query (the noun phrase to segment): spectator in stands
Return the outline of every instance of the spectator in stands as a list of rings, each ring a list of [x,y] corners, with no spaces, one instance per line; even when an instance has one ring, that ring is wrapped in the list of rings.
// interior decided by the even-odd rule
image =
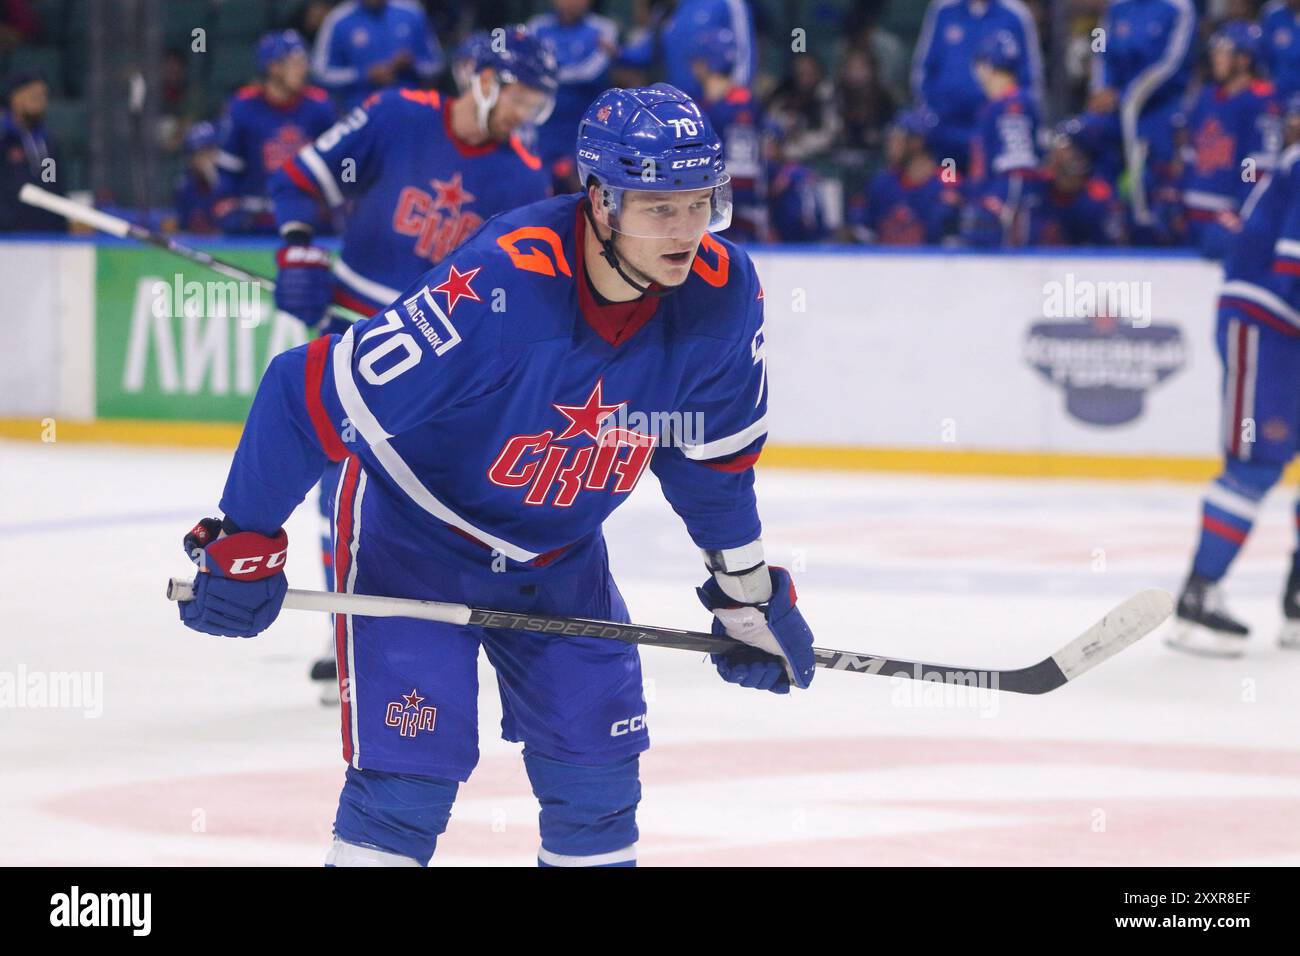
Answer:
[[[885,150],[886,166],[873,177],[865,189],[850,196],[846,216],[847,237],[859,242],[906,246],[939,245],[957,232],[962,200],[955,168],[941,168],[929,150],[928,144],[938,119],[923,107],[899,111],[888,129]]]
[[[5,109],[0,112],[0,232],[65,232],[67,222],[61,217],[21,202],[18,195],[23,185],[30,183],[60,194],[64,192],[59,175],[57,153],[45,130],[44,119],[49,97],[47,81],[38,71],[13,74],[5,84]]]
[[[810,243],[822,241],[829,237],[825,211],[815,173],[807,167],[789,160],[784,155],[782,130],[778,124],[769,120],[764,123],[763,143],[768,195],[768,217],[772,241],[784,243]]]
[[[1211,37],[1209,46],[1212,83],[1206,83],[1187,117],[1187,155],[1182,165],[1181,196],[1186,212],[1187,242],[1209,258],[1222,259],[1231,238],[1241,230],[1240,208],[1256,182],[1272,169],[1281,147],[1281,105],[1271,83],[1254,77],[1255,66],[1262,49],[1262,32],[1256,24],[1241,20],[1227,22]]]
[[[737,44],[729,29],[704,30],[693,38],[689,55],[701,93],[696,100],[722,141],[727,170],[733,195],[733,219],[726,236],[736,241],[764,242],[770,240],[765,175],[761,139],[763,116],[761,107],[752,91],[734,81]]]
[[[1038,108],[1035,99],[1020,88],[1017,82],[1025,52],[1011,30],[999,30],[984,36],[974,58],[976,75],[986,100],[978,113],[970,148],[970,167],[962,227],[963,238],[972,246],[990,248],[1012,247],[1026,244],[1028,222],[1024,207],[1028,191],[1032,188],[1038,167]]]
[[[1102,21],[1106,49],[1094,55],[1089,111],[1111,117],[1109,152],[1124,156],[1135,226],[1149,233],[1156,223],[1147,196],[1169,177],[1168,167],[1174,160],[1174,116],[1188,87],[1192,71],[1192,45],[1196,24],[1196,13],[1191,0],[1116,0],[1108,9]]]
[[[40,32],[40,19],[29,0],[0,0],[0,55],[7,55],[24,43],[33,43],[38,39]]]
[[[333,6],[332,0],[304,0],[294,12],[287,22],[288,27],[297,30],[307,44],[313,44],[325,20],[331,11]]]
[[[1259,20],[1263,35],[1262,57],[1279,95],[1285,98],[1300,91],[1300,0],[1270,0],[1261,10]]]
[[[887,126],[897,110],[897,103],[887,89],[880,84],[873,55],[866,48],[851,48],[842,63],[836,79],[835,89],[843,126],[838,149],[838,162],[847,167],[875,166],[882,148]]]
[[[537,131],[537,153],[552,168],[553,178],[568,192],[578,190],[573,155],[579,121],[590,103],[609,86],[611,65],[618,52],[618,26],[610,19],[591,12],[592,0],[553,0],[553,12],[536,15],[527,24],[534,35],[551,46],[557,61],[559,86],[552,115]]]
[[[847,16],[843,25],[848,38],[847,51],[865,50],[872,59],[879,84],[887,91],[893,102],[897,104],[905,102],[909,96],[909,50],[900,38],[879,25],[879,19],[890,0],[859,0]]]
[[[622,52],[621,64],[647,70],[657,62],[662,66],[663,79],[697,99],[703,92],[693,71],[690,56],[693,39],[704,32],[722,29],[730,31],[736,46],[731,78],[736,85],[751,89],[757,72],[756,40],[753,19],[747,0],[671,0],[650,12],[648,25],[634,34]]]
[[[1043,102],[1042,64],[1038,33],[1030,12],[1020,0],[931,0],[913,56],[912,84],[914,101],[928,108],[938,119],[931,148],[937,156],[954,158],[961,169],[966,167],[975,118],[986,98],[973,73],[975,56],[985,38],[1002,30],[1010,34],[1022,53],[1013,79],[1040,110]]]
[[[213,123],[204,121],[193,125],[186,135],[184,143],[185,167],[174,194],[174,203],[176,214],[176,228],[182,231],[197,234],[211,234],[219,232],[215,207],[219,197],[220,177],[217,160],[220,149],[218,130]]]
[[[1028,246],[1113,246],[1125,244],[1127,240],[1127,210],[1111,185],[1104,179],[1093,175],[1088,154],[1071,136],[1071,127],[1067,124],[1059,128],[1043,170],[1043,177],[1032,194],[1029,216]]]
[[[785,153],[790,159],[800,162],[808,162],[825,156],[839,139],[841,124],[834,86],[826,76],[820,61],[813,54],[803,53],[791,58],[786,75],[774,92],[768,105],[770,115],[780,123],[785,135]]]
[[[443,67],[443,53],[429,25],[424,10],[415,0],[348,0],[334,9],[325,19],[316,38],[311,64],[317,82],[330,91],[345,109],[356,105],[371,93],[397,85],[430,85]]]
[[[221,173],[221,199],[215,208],[222,230],[228,234],[276,234],[276,225],[267,182],[283,163],[333,124],[334,112],[327,93],[319,88],[307,85],[309,66],[305,44],[295,30],[267,33],[257,44],[257,63],[264,80],[239,90],[230,102],[221,133],[221,148],[218,161]]]

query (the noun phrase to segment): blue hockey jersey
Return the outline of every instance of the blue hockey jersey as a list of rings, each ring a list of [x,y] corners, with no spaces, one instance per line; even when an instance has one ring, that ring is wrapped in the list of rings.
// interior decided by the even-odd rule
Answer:
[[[1300,145],[1293,145],[1281,155],[1275,172],[1258,183],[1242,207],[1243,221],[1241,230],[1234,238],[1224,259],[1225,282],[1221,296],[1257,321],[1294,335],[1300,334]]]
[[[320,203],[337,210],[350,201],[341,251],[334,264],[337,303],[366,315],[396,298],[411,280],[445,257],[491,216],[547,196],[550,182],[539,158],[529,152],[515,135],[506,143],[465,144],[453,134],[446,102],[435,91],[393,90],[373,96],[290,160],[272,180],[271,189],[278,225],[294,222],[320,223]]]
[[[275,233],[275,222],[268,190],[268,179],[287,161],[334,123],[334,111],[327,94],[319,88],[309,87],[294,101],[282,104],[271,104],[260,86],[250,85],[239,90],[231,99],[221,131],[220,150],[217,161],[221,174],[221,202],[218,212],[223,230],[229,233]]]
[[[559,159],[571,157],[574,151],[579,123],[587,108],[601,92],[610,87],[609,73],[618,38],[618,26],[607,17],[591,14],[571,23],[565,23],[551,12],[533,17],[527,25],[534,35],[551,46],[556,58],[558,87],[551,116],[537,130],[538,151],[544,162],[551,163]]]
[[[847,218],[850,226],[870,231],[864,237],[883,245],[937,245],[957,230],[962,198],[960,190],[955,183],[944,183],[938,170],[924,181],[913,181],[897,170],[888,169],[879,171],[872,179],[864,196],[858,196],[850,201]]]
[[[1261,9],[1259,20],[1263,35],[1263,59],[1279,95],[1283,99],[1300,90],[1300,11],[1293,10],[1286,0],[1272,0]]]
[[[733,220],[727,236],[734,241],[767,241],[771,238],[767,207],[766,170],[762,154],[761,132],[763,119],[761,104],[748,88],[736,86],[720,99],[712,101],[700,98],[698,104],[713,126],[723,144],[725,162],[733,193]]]
[[[727,240],[704,235],[688,280],[670,294],[611,305],[597,305],[583,270],[583,193],[545,200],[498,216],[369,320],[276,357],[259,387],[225,487],[221,508],[241,529],[276,531],[316,481],[326,461],[357,455],[368,477],[369,526],[404,547],[456,547],[486,572],[488,549],[520,566],[562,561],[569,546],[594,534],[650,468],[699,548],[737,548],[761,536],[751,469],[765,440],[768,397],[761,286],[747,254]]]
[[[1256,81],[1236,93],[1228,94],[1220,87],[1212,85],[1203,90],[1188,116],[1186,157],[1182,185],[1183,201],[1190,219],[1209,219],[1226,212],[1235,214],[1257,180],[1272,167],[1281,146],[1281,107],[1271,83]],[[1243,162],[1251,160],[1258,175],[1248,178],[1243,175]]]

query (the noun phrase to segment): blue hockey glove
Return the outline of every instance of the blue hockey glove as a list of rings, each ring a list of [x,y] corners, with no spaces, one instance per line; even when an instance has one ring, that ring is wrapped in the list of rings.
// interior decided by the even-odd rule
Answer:
[[[251,532],[240,532],[227,522],[226,529],[235,533],[223,535],[223,524],[219,518],[204,518],[186,535],[183,544],[186,552],[199,567],[193,599],[179,603],[180,618],[186,626],[201,632],[221,636],[252,637],[264,630],[274,621],[281,608],[287,589],[284,567],[287,554],[287,535],[282,529],[274,539]]]
[[[332,302],[333,284],[330,253],[319,246],[292,243],[279,248],[276,258],[278,268],[274,300],[277,308],[294,316],[312,329],[318,329],[323,323],[326,311]]]
[[[712,634],[731,638],[745,645],[725,654],[712,654],[712,660],[723,679],[747,687],[787,694],[792,683],[801,688],[809,687],[814,674],[813,636],[796,605],[796,594],[790,574],[782,567],[767,568],[771,581],[771,598],[762,604],[743,604],[728,596],[713,576],[697,592],[703,605],[715,614]]]

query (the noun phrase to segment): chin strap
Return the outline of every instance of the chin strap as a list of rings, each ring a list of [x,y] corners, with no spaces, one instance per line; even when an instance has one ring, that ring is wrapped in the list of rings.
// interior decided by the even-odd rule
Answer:
[[[481,74],[476,74],[470,86],[472,95],[476,105],[476,116],[480,132],[485,136],[489,134],[488,120],[491,110],[498,100],[500,89],[499,81],[493,76],[490,93],[485,95],[482,91],[482,81]]]
[[[584,211],[594,235],[602,246],[601,257],[605,259],[625,283],[632,287],[640,294],[661,297],[674,292],[676,287],[670,288],[653,289],[648,286],[643,286],[631,278],[623,269],[613,241],[613,229],[609,238],[602,238],[592,212],[590,201],[584,201]]]

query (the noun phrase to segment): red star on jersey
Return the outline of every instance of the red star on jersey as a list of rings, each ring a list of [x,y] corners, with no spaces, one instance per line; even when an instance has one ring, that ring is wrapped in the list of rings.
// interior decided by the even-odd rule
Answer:
[[[418,695],[417,689],[413,688],[412,692],[408,695],[399,695],[406,703],[406,707],[410,708],[417,709],[424,698]]]
[[[446,181],[435,179],[430,180],[436,194],[434,209],[448,209],[452,216],[460,216],[461,205],[473,202],[476,197],[464,189],[462,182],[462,174],[458,171],[452,178]]]
[[[556,440],[562,440],[586,433],[593,438],[598,438],[600,424],[613,413],[626,404],[625,402],[609,405],[603,404],[602,397],[603,380],[598,380],[583,406],[566,406],[554,403],[554,408],[569,419],[569,424]]]
[[[447,314],[451,314],[460,298],[466,298],[478,302],[482,301],[469,284],[482,267],[477,267],[462,274],[453,264],[447,279],[442,283],[435,287],[430,291],[446,293],[447,299]]]

